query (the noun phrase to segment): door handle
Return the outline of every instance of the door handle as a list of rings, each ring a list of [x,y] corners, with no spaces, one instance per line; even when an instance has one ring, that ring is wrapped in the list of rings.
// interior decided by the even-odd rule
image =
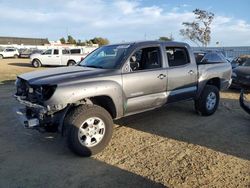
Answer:
[[[189,70],[188,73],[188,74],[193,75],[195,72],[193,70]]]
[[[160,74],[160,76],[159,74],[157,78],[162,79],[167,76],[164,74]]]
[[[52,56],[47,56],[50,57]]]

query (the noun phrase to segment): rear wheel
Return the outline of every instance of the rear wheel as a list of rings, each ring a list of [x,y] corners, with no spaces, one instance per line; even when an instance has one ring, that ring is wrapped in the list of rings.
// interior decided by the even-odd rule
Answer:
[[[17,53],[16,55],[15,53],[14,58],[17,59],[18,57]]]
[[[90,156],[98,153],[102,151],[106,147],[110,140],[112,136],[113,126],[113,121],[109,113],[103,108],[99,106],[93,105],[83,105],[78,107],[72,111],[66,123],[67,129],[67,139],[69,148],[74,152],[79,155],[84,156]]]
[[[67,62],[69,63],[66,65],[70,66],[74,66],[76,64],[75,61],[71,60]]]
[[[3,55],[0,55],[0,59],[3,59]]]
[[[206,85],[202,92],[201,96],[196,100],[195,101],[195,108],[198,113],[203,116],[207,116],[211,115],[216,111],[218,107],[219,101],[220,95],[219,97],[219,92],[218,88],[212,85]]]
[[[37,68],[41,66],[41,64],[39,60],[36,59],[32,61],[32,63],[33,67]]]

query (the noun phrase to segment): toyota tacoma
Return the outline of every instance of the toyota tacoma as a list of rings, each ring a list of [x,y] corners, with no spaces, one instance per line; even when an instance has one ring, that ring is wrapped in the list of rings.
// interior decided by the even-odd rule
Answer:
[[[24,105],[23,109],[17,110],[23,119],[24,125],[28,128],[34,128],[48,130],[57,130],[63,134],[66,138],[70,149],[74,152],[82,156],[91,156],[103,150],[107,145],[111,139],[113,127],[113,120],[161,107],[170,103],[186,100],[193,100],[195,109],[198,114],[205,116],[212,115],[217,109],[219,102],[219,91],[228,88],[231,82],[231,65],[227,62],[209,60],[205,57],[196,63],[195,57],[189,45],[185,43],[173,42],[149,41],[107,45],[97,49],[90,54],[76,66],[68,67],[55,68],[23,74],[17,77],[15,98]]]

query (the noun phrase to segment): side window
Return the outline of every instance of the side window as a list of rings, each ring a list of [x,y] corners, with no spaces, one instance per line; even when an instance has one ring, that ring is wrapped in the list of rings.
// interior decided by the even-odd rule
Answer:
[[[162,66],[161,59],[160,47],[149,47],[147,48],[143,48],[134,52],[130,59],[130,70],[133,71],[143,70],[159,68]]]
[[[71,52],[69,50],[65,49],[63,49],[62,52],[62,54],[69,54]]]
[[[210,61],[211,62],[213,58],[212,54],[211,53],[207,53],[209,54],[206,54],[202,60],[202,62],[206,61]]]
[[[71,49],[70,52],[72,54],[80,54],[81,53],[81,49]]]
[[[186,49],[185,48],[173,47],[166,47],[166,52],[168,60],[169,67],[179,66],[188,64],[189,63],[190,63],[189,57]]]
[[[15,50],[13,49],[6,49],[7,52],[11,52]]]
[[[59,54],[59,50],[58,49],[54,49],[54,55],[58,55]]]
[[[46,55],[51,55],[52,54],[52,50],[50,49],[48,50],[47,50],[43,53]]]

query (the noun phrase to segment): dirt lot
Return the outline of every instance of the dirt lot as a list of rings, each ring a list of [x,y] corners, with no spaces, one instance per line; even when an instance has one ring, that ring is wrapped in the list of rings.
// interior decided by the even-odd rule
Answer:
[[[24,129],[17,120],[12,109],[17,104],[11,96],[14,91],[13,82],[5,81],[14,79],[15,75],[20,73],[35,70],[27,64],[28,60],[9,60],[0,60],[0,78],[1,82],[0,89],[0,187],[129,187],[234,187],[250,187],[250,116],[243,112],[238,105],[238,93],[230,91],[221,93],[222,99],[218,110],[215,115],[208,117],[202,117],[195,115],[192,102],[186,102],[170,105],[164,108],[130,117],[117,121],[113,137],[111,142],[105,151],[91,158],[81,158],[71,153],[65,145],[59,134],[40,133],[35,131]]]

